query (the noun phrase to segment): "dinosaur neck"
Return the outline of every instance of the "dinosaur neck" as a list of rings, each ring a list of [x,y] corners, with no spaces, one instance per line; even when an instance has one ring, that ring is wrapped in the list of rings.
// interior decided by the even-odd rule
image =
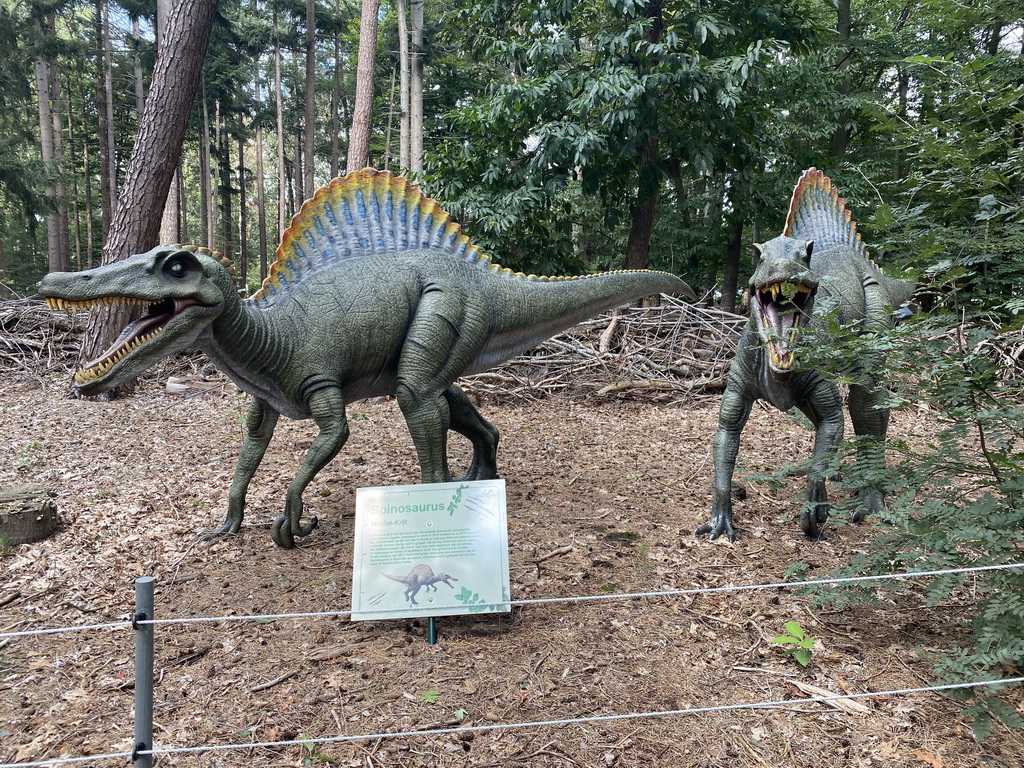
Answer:
[[[289,351],[288,336],[272,319],[270,313],[256,309],[251,303],[241,301],[235,293],[225,291],[225,310],[214,322],[209,331],[200,341],[199,346],[241,389],[255,396],[272,402],[280,399],[280,387],[274,383],[275,373],[282,370]]]

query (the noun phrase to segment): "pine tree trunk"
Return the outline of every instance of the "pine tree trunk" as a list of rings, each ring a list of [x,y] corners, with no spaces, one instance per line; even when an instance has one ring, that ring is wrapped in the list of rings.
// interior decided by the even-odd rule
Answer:
[[[409,169],[413,174],[423,170],[424,125],[423,102],[423,83],[424,25],[423,0],[410,0],[411,42],[409,100],[410,146]]]
[[[246,133],[243,113],[239,112],[238,119],[238,135],[237,139],[238,159],[239,207],[238,219],[239,263],[241,275],[241,285],[246,288],[248,284],[248,241],[246,180],[245,165],[245,139]]]
[[[277,159],[278,201],[278,239],[282,235],[287,225],[286,208],[286,198],[287,190],[284,143],[284,110],[282,90],[281,61],[281,47],[279,39],[275,33],[274,47],[275,80]],[[277,12],[275,8],[274,19],[274,27],[276,32],[278,24]]]
[[[721,307],[724,311],[735,312],[739,267],[741,259],[742,239],[744,224],[742,218],[736,217],[731,223],[731,230],[728,241],[727,254],[723,271]]]
[[[101,124],[102,130],[101,140],[105,145],[105,160],[106,168],[104,174],[106,181],[104,192],[104,243],[108,239],[114,213],[118,205],[118,169],[113,104],[112,51],[109,32],[109,4],[102,1],[102,22],[100,27],[102,60],[102,81],[104,118]]]
[[[183,239],[182,227],[181,196],[178,189],[182,186],[182,166],[180,157],[174,171],[174,177],[168,191],[160,226],[159,242],[167,244],[181,243]],[[164,42],[163,38],[169,12],[172,4],[172,0],[157,0],[156,7],[156,47],[158,56],[163,48]]]
[[[400,126],[399,167],[403,173],[408,171],[410,166],[410,66],[409,35],[407,25],[406,0],[397,0],[396,8],[398,27],[399,57]]]
[[[353,172],[369,165],[369,148],[372,125],[372,113],[374,89],[374,71],[378,22],[379,0],[363,0],[360,24],[360,39],[358,52],[355,97],[346,168],[348,172]]]
[[[155,242],[166,197],[180,153],[188,117],[198,84],[217,0],[177,0],[168,19],[166,50],[175,51],[177,55],[157,57],[152,86],[126,173],[124,191],[113,216],[103,256],[103,264],[112,263],[152,247]],[[84,362],[99,357],[133,315],[128,307],[116,306],[91,312],[79,360]]]
[[[331,146],[330,169],[331,179],[339,176],[340,162],[340,144],[341,122],[340,118],[341,104],[341,38],[340,31],[336,29],[333,34],[334,56],[333,79],[331,101]],[[340,1],[336,0],[335,11],[340,13]]]
[[[265,172],[263,155],[264,151],[264,142],[262,126],[262,122],[258,122],[256,130],[256,182],[258,221],[259,234],[260,278],[261,282],[266,278],[268,269],[267,252],[268,243],[265,192]],[[261,104],[260,80],[256,80],[256,98],[257,104]]]
[[[53,180],[56,176],[53,127],[53,120],[50,96],[49,65],[41,54],[35,57],[35,82],[37,92],[41,156],[44,172],[47,179],[44,189],[44,196],[47,202],[47,210],[44,217],[47,237],[47,261],[49,271],[66,271],[62,261],[57,205],[57,190]],[[45,33],[42,26],[37,20],[34,25],[37,37],[42,39]]]
[[[316,116],[316,106],[315,97],[316,75],[315,49],[316,45],[315,14],[315,0],[306,0],[306,38],[305,105],[304,154],[304,195],[311,195],[314,189],[315,169],[314,159]]]
[[[204,247],[212,248],[213,239],[210,194],[211,161],[209,112],[206,98],[205,79],[204,77],[200,95],[202,122],[200,140],[200,177],[199,181],[200,195],[200,242]]]

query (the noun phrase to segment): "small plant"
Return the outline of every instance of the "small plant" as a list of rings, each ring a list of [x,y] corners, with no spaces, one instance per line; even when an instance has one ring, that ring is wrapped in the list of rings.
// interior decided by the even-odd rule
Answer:
[[[15,449],[15,467],[20,470],[27,469],[31,467],[35,462],[34,454],[44,447],[44,443],[40,441],[31,441]]]
[[[806,667],[811,663],[815,638],[804,631],[800,624],[795,621],[790,621],[785,624],[786,633],[771,639],[772,643],[792,646],[785,649],[786,653],[792,656],[801,666]]]
[[[320,752],[315,742],[306,734],[302,734],[300,741],[301,741],[303,749],[307,754],[302,757],[302,766],[314,766],[320,764],[340,764],[342,760]]]
[[[11,554],[12,546],[10,542],[10,536],[5,533],[0,533],[0,558],[6,557]]]
[[[440,692],[433,690],[428,690],[420,693],[417,700],[423,703],[434,704],[440,699]]]

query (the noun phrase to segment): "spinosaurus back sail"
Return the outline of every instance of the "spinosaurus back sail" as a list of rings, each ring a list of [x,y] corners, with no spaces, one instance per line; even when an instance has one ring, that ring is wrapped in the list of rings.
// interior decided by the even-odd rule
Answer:
[[[304,203],[284,233],[268,275],[262,287],[249,298],[260,307],[268,307],[306,276],[338,262],[373,255],[392,254],[419,249],[440,251],[483,269],[510,274],[517,274],[494,263],[473,244],[450,215],[406,179],[386,171],[365,168],[332,181]]]
[[[816,249],[821,250],[838,246],[845,246],[868,258],[868,252],[850,212],[846,207],[845,202],[822,171],[812,167],[805,171],[796,184],[791,200],[783,234],[794,239],[815,241]]]

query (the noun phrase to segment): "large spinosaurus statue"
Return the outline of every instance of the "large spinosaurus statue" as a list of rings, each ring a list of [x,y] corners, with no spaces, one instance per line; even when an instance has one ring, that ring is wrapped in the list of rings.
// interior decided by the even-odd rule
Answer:
[[[627,270],[573,278],[528,276],[499,267],[472,245],[444,210],[401,177],[366,169],[333,181],[305,203],[284,234],[268,278],[252,298],[240,300],[230,269],[208,250],[166,245],[110,265],[79,273],[52,273],[43,279],[39,292],[51,308],[72,311],[115,302],[146,306],[146,316],[126,327],[109,350],[77,372],[74,383],[82,394],[91,395],[111,389],[165,357],[195,344],[242,389],[254,396],[247,419],[247,435],[238,459],[223,527],[212,534],[237,532],[242,524],[248,486],[265,453],[280,414],[293,419],[314,419],[320,430],[287,490],[284,513],[272,527],[273,542],[287,549],[316,526],[316,518],[302,525],[302,493],[310,481],[339,452],[349,434],[345,405],[368,397],[395,395],[412,435],[424,483],[451,480],[445,452],[448,429],[468,437],[474,453],[465,480],[496,478],[498,433],[454,382],[459,377],[491,368],[578,322],[613,307],[656,292],[676,292],[695,298],[689,287],[671,273]]]
[[[907,314],[914,285],[888,277],[872,262],[842,197],[820,170],[812,168],[804,172],[794,190],[783,234],[762,245],[754,245],[760,260],[749,283],[750,315],[729,373],[713,441],[714,485],[711,521],[697,528],[694,534],[735,539],[731,493],[740,436],[755,401],[762,398],[785,412],[796,406],[810,419],[816,429],[812,466],[808,474],[806,501],[800,517],[801,528],[809,538],[817,538],[829,511],[824,475],[828,457],[843,437],[844,423],[839,385],[816,370],[796,367],[801,331],[810,330],[815,339],[826,339],[826,318],[865,330],[891,328],[896,320]],[[888,422],[884,388],[870,373],[876,361],[862,359],[850,385],[848,407],[855,434],[868,438],[859,449],[857,461],[871,467],[884,463],[884,443]],[[883,508],[883,495],[878,487],[862,490],[852,520],[857,521]]]

